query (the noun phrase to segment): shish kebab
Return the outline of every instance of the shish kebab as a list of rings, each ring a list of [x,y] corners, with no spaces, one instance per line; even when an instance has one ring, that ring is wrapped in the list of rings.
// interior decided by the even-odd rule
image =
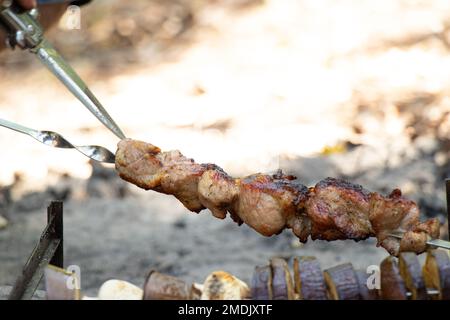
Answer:
[[[394,256],[401,251],[423,252],[428,244],[450,249],[450,244],[441,240],[431,239],[439,237],[439,222],[435,218],[419,223],[419,211],[415,203],[402,197],[400,190],[396,189],[387,197],[366,190],[360,186],[336,179],[328,178],[309,189],[301,184],[292,176],[285,175],[281,172],[275,175],[257,174],[243,178],[233,179],[218,166],[211,164],[198,164],[182,155],[179,151],[162,152],[159,148],[147,143],[126,139],[124,134],[79,76],[43,36],[42,28],[37,20],[38,10],[23,11],[8,0],[0,1],[0,25],[6,29],[11,48],[29,49],[97,118],[121,140],[115,161],[117,170],[122,178],[140,187],[174,195],[191,211],[198,212],[206,208],[210,209],[215,217],[223,219],[228,212],[238,224],[245,223],[266,237],[279,233],[285,228],[290,228],[303,243],[309,238],[326,240],[351,239],[359,241],[376,235],[379,244]],[[96,161],[114,162],[114,154],[99,146],[75,146],[55,132],[34,130],[2,119],[0,125],[29,135],[41,142],[55,147],[74,148]]]
[[[401,251],[424,252],[428,245],[441,246],[450,249],[449,242],[439,240],[440,224],[436,218],[420,222],[418,204],[403,197],[399,189],[393,190],[390,195],[384,196],[376,192],[370,192],[359,185],[333,178],[327,178],[308,188],[300,183],[294,176],[284,174],[280,171],[274,175],[256,174],[241,178],[232,178],[215,164],[199,164],[186,157],[176,150],[163,152],[157,147],[149,143],[130,139],[124,139],[119,142],[116,154],[116,168],[121,178],[142,188],[175,196],[187,209],[197,213],[204,209],[209,209],[216,218],[224,219],[228,213],[234,221],[240,225],[244,223],[263,235],[268,236],[279,234],[285,229],[291,229],[301,242],[306,242],[308,238],[328,241],[350,239],[358,241],[373,237],[377,238],[377,246],[382,246],[392,255],[397,256]]]
[[[98,146],[74,146],[56,132],[38,131],[1,119],[0,125],[29,135],[47,145],[62,148],[74,148],[93,160],[115,164],[120,177],[125,180],[145,189],[173,195],[188,209],[197,213],[204,209],[208,208],[216,218],[224,219],[229,212],[232,219],[241,226],[243,222],[263,235],[268,236],[281,233],[285,228],[291,229],[301,242],[306,242],[308,238],[332,241],[336,240],[351,239],[357,241],[376,236],[378,246],[382,246],[392,255],[396,256],[402,251],[412,251],[418,253],[425,251],[428,245],[450,249],[450,243],[438,239],[440,226],[438,219],[430,219],[424,222],[419,222],[419,210],[414,202],[403,197],[399,189],[394,189],[388,197],[366,190],[361,186],[338,179],[326,178],[310,188],[303,185],[293,176],[284,174],[280,171],[274,175],[256,174],[242,178],[232,178],[219,167],[213,164],[197,164],[191,159],[185,157],[178,151],[163,152],[158,148],[148,143],[129,139],[119,141],[116,155],[105,148]]]

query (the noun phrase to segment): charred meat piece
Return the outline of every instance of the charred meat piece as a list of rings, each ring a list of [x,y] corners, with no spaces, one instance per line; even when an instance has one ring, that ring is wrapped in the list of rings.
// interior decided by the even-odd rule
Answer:
[[[307,188],[300,184],[287,178],[267,175],[256,174],[236,181],[240,188],[239,196],[236,207],[237,215],[248,225],[260,233],[266,236],[270,236],[281,232],[286,227],[286,223],[290,217],[294,217],[298,211],[298,207],[302,205],[306,199],[307,195]]]
[[[231,204],[234,203],[239,191],[234,180],[229,176],[220,168],[216,168],[215,170],[208,170],[204,172],[199,181],[198,186],[199,199],[206,208],[210,209],[214,216],[221,219],[225,218],[227,213],[230,209]]]
[[[370,200],[371,207],[369,218],[378,240],[378,244],[385,248],[392,255],[397,256],[400,251],[412,251],[420,253],[426,250],[426,242],[430,236],[439,237],[439,223],[437,219],[431,219],[423,223],[419,223],[419,209],[413,201],[403,198],[400,190],[396,189],[386,198],[377,193],[372,193]],[[388,235],[396,231],[405,232],[403,239],[401,241]]]
[[[421,253],[427,250],[427,246],[426,242],[432,238],[439,238],[440,224],[438,219],[430,219],[412,227],[412,229],[404,233],[403,237],[400,242],[400,251],[404,252],[407,251],[411,251],[417,253]]]
[[[182,202],[185,207],[191,211],[198,212],[205,208],[201,203],[198,194],[198,181],[202,174],[207,169],[207,165],[201,165],[196,163],[191,159],[185,157],[178,151],[161,152],[159,148],[143,142],[127,139],[119,142],[118,150],[116,154],[116,167],[121,178],[147,190],[150,189],[167,194],[173,195]]]
[[[392,255],[397,255],[400,250],[400,242],[396,239],[394,239],[388,235],[397,230],[403,232],[405,232],[409,230],[419,222],[418,217],[419,213],[417,205],[413,202],[405,199],[401,196],[400,190],[396,189],[391,193],[389,197],[384,197],[377,193],[372,193],[371,200],[370,220],[374,230],[377,235],[378,245],[380,245],[387,249]]]
[[[163,193],[174,195],[177,199],[181,201],[186,208],[195,212],[199,212],[205,208],[200,201],[198,191],[198,183],[201,176],[207,168],[207,165],[202,165],[195,163],[193,159],[186,158],[178,151],[171,151],[159,154],[161,161],[164,165],[163,175],[162,175],[160,188]]]
[[[306,204],[306,208],[309,218],[313,221],[312,234],[312,239],[330,240],[347,239],[361,240],[374,235],[369,219],[369,192],[365,190],[359,185],[352,184],[344,181],[332,178],[328,178],[319,182],[315,187],[308,199]]]
[[[302,242],[306,242],[308,238],[325,240],[352,239],[357,241],[376,236],[379,244],[391,254],[396,256],[402,251],[423,252],[426,248],[426,241],[431,237],[437,238],[439,234],[439,221],[433,219],[420,223],[418,207],[415,203],[402,197],[400,190],[395,190],[387,197],[367,191],[361,186],[337,179],[329,178],[321,181],[313,188],[307,188],[297,181],[295,177],[285,175],[280,171],[274,175],[256,174],[241,178],[232,178],[219,167],[213,164],[198,164],[176,151],[163,152],[158,148],[148,143],[126,139],[119,142],[116,157],[116,168],[121,178],[147,190],[151,189],[158,192],[173,195],[188,209],[195,212],[208,208],[216,218],[224,219],[229,212],[232,219],[239,224],[245,223],[261,234],[267,236],[278,234],[289,227]],[[388,235],[397,232],[404,232],[402,241]]]
[[[154,189],[159,187],[161,183],[161,179],[163,172],[163,164],[159,158],[161,151],[159,148],[148,143],[129,139],[126,139],[119,142],[116,154],[116,168],[121,178],[138,186],[146,190]]]

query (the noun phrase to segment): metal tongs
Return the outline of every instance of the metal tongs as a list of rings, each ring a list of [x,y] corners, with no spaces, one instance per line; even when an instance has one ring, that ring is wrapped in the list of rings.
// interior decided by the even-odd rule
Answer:
[[[38,57],[38,58],[66,87],[91,113],[120,139],[124,139],[125,135],[119,127],[110,116],[84,82],[58,52],[44,37],[43,28],[37,20],[38,14],[38,10],[34,9],[26,11],[17,6],[12,0],[0,0],[0,25],[7,31],[7,45],[11,48],[19,47],[24,50],[27,49]],[[0,120],[0,125],[31,136],[44,144],[56,147],[69,148],[74,148],[81,152],[88,157],[101,162],[114,162],[114,154],[103,147],[95,146],[74,146],[57,133],[49,131],[38,131],[4,120]]]

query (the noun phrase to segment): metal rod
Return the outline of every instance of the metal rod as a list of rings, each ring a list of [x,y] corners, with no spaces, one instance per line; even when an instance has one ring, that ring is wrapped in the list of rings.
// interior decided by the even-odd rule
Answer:
[[[75,149],[84,155],[92,159],[97,161],[111,163],[115,163],[115,156],[112,152],[105,148],[100,146],[92,145],[78,146],[74,145],[67,140],[61,135],[57,132],[40,130],[35,130],[0,118],[0,126],[2,126],[30,136],[40,142],[48,146],[59,148],[73,148]]]
[[[53,229],[52,231],[58,240],[59,238],[59,243],[53,256],[49,263],[50,264],[60,268],[64,267],[63,239],[63,201],[53,201],[47,210],[47,217],[48,221],[54,220],[54,223],[52,225]]]
[[[432,296],[436,296],[440,294],[439,290],[427,288],[427,290],[426,288],[427,295]],[[412,297],[412,293],[409,291],[407,291],[406,294],[407,297],[410,298]]]
[[[426,242],[428,246],[444,248],[445,249],[450,250],[450,242],[448,241],[443,240],[439,239],[431,239]],[[388,235],[399,239],[402,239],[404,234],[403,232],[393,232]]]
[[[448,233],[448,237],[450,241],[450,179],[446,179],[445,181],[446,187],[446,193],[447,211],[447,215]]]
[[[48,208],[47,215],[48,221],[38,243],[33,250],[21,273],[15,283],[8,298],[10,300],[24,300],[31,299],[39,284],[43,276],[45,268],[50,262],[59,267],[63,268],[63,230],[62,226],[63,220],[63,207],[61,201],[52,201]]]
[[[37,134],[37,130],[32,129],[13,122],[8,121],[4,119],[0,119],[0,126],[14,130],[18,132],[23,133],[28,135],[33,136]]]

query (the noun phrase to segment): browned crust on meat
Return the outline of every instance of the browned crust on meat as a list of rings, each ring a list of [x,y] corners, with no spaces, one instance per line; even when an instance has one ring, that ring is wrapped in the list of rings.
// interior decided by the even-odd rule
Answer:
[[[415,203],[402,197],[400,190],[396,189],[387,197],[365,190],[362,186],[333,178],[327,178],[317,183],[315,187],[308,189],[293,176],[285,175],[280,171],[273,175],[257,174],[241,178],[232,178],[219,167],[213,164],[200,164],[176,151],[163,152],[158,148],[148,143],[126,139],[119,142],[116,157],[116,168],[121,178],[147,190],[151,189],[163,193],[173,195],[189,210],[199,212],[204,209],[209,209],[216,218],[224,219],[229,212],[232,219],[239,224],[245,223],[264,236],[270,236],[278,234],[287,228],[292,230],[301,242],[306,242],[308,238],[326,240],[352,239],[357,241],[376,236],[378,240],[378,245],[383,247],[391,254],[396,256],[402,251],[423,252],[426,248],[426,242],[430,237],[437,238],[439,234],[439,223],[436,218],[420,223],[418,207]],[[406,233],[401,241],[389,235],[398,231]]]
[[[369,192],[365,190],[362,186],[350,183],[342,180],[332,178],[328,178],[321,181],[317,184],[307,200],[306,205],[307,212],[313,223],[312,232],[312,239],[330,240],[347,239],[362,240],[374,235],[368,218],[369,210]]]
[[[161,176],[157,173],[162,167],[161,161],[156,157],[161,151],[159,148],[148,143],[134,140],[125,139],[120,141],[118,145],[118,149],[116,153],[116,169],[119,173],[119,176],[126,181],[130,182],[146,190],[149,190],[159,186]]]
[[[239,217],[248,225],[264,235],[269,236],[280,233],[286,226],[288,220],[297,214],[299,206],[302,206],[307,197],[307,188],[301,184],[288,180],[275,179],[274,176],[258,174],[239,179],[240,192],[236,204]],[[247,209],[252,207],[252,211]]]

